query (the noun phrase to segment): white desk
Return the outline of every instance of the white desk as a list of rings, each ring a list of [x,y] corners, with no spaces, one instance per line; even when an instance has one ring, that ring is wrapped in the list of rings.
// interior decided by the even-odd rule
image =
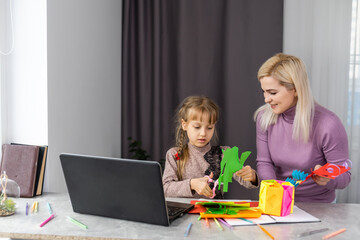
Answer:
[[[6,217],[0,217],[0,237],[22,239],[139,239],[207,239],[255,239],[266,240],[270,239],[267,235],[256,226],[242,226],[236,227],[232,230],[224,227],[224,231],[220,231],[212,221],[211,228],[207,228],[204,220],[198,221],[198,214],[188,214],[176,220],[168,227],[88,215],[75,213],[73,212],[69,198],[67,194],[61,194],[47,193],[40,197],[28,199],[24,198],[19,199],[19,208],[14,215]],[[346,227],[347,231],[331,239],[353,239],[360,236],[360,218],[357,216],[360,211],[360,204],[332,204],[298,203],[296,205],[321,220],[321,222],[313,223],[277,224],[263,225],[267,230],[272,233],[275,239],[297,239],[297,234],[302,232],[327,227],[331,229],[327,232],[301,238],[299,238],[304,240],[309,239],[320,239],[324,234]],[[35,201],[39,201],[39,212],[35,213],[30,213],[26,217],[25,212],[26,201],[30,205]],[[53,210],[58,215],[43,227],[38,227],[42,222],[50,216],[46,204],[48,201],[51,205]],[[70,222],[65,216],[72,217],[87,225],[89,229],[85,230]],[[184,233],[187,227],[190,222],[194,222],[188,237],[184,238]],[[169,200],[175,200],[187,202],[191,199],[177,199],[173,198]]]

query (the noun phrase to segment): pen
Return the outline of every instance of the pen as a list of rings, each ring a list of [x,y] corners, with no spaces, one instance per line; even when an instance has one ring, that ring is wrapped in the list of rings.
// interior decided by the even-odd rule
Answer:
[[[192,224],[192,222],[190,222],[185,232],[184,233],[184,237],[187,237],[190,231]]]
[[[72,222],[81,227],[85,229],[89,228],[88,227],[82,223],[68,216],[66,217]]]
[[[322,240],[328,239],[337,235],[341,233],[346,231],[346,228],[343,228],[339,230],[324,236],[322,239],[324,239]]]
[[[214,218],[214,220],[219,229],[222,231],[224,229],[222,227],[216,218]]]
[[[220,218],[218,218],[218,222],[219,221],[224,224],[224,225],[230,229],[233,229],[233,227],[228,223],[224,220]]]
[[[47,202],[48,209],[50,214],[52,214],[53,213],[51,207],[49,203]]]
[[[297,237],[303,237],[318,233],[319,233],[329,230],[329,228],[321,228],[323,229],[311,230],[313,231],[304,232],[300,234],[297,235]]]
[[[50,217],[40,224],[40,227],[42,227],[52,219],[55,217],[55,214],[52,214]]]

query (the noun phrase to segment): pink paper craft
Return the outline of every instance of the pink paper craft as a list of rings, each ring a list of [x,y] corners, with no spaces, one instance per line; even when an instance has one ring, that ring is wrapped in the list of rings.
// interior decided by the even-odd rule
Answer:
[[[290,214],[291,213],[292,213],[294,201],[294,186],[290,186],[282,184],[283,190],[284,188],[283,196],[281,212],[281,216],[285,216]],[[278,180],[279,183],[283,183],[283,181],[280,181]]]

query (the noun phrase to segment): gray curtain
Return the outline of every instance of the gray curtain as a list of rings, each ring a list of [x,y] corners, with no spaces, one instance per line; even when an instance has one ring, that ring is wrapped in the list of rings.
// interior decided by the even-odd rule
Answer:
[[[256,157],[255,124],[252,119],[254,111],[263,103],[262,91],[256,77],[258,68],[268,58],[274,54],[282,51],[283,17],[283,0],[166,0],[124,0],[123,13],[122,99],[122,157],[129,157],[128,144],[128,137],[141,141],[143,147],[149,154],[151,160],[159,161],[165,158],[166,151],[174,145],[174,116],[177,105],[188,95],[206,95],[215,100],[221,108],[221,118],[217,126],[219,138],[219,145],[238,146],[240,152],[253,151],[245,164],[250,164],[254,169]],[[247,191],[234,182],[230,187],[227,197],[257,199],[258,190]]]

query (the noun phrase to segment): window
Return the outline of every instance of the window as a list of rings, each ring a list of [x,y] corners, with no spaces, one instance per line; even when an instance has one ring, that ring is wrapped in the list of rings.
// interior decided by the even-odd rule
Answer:
[[[360,4],[359,0],[352,0],[352,15],[351,32],[350,55],[349,82],[348,109],[348,117],[347,121],[349,132],[348,131],[350,142],[350,159],[357,159],[359,155],[360,141],[360,8]]]

